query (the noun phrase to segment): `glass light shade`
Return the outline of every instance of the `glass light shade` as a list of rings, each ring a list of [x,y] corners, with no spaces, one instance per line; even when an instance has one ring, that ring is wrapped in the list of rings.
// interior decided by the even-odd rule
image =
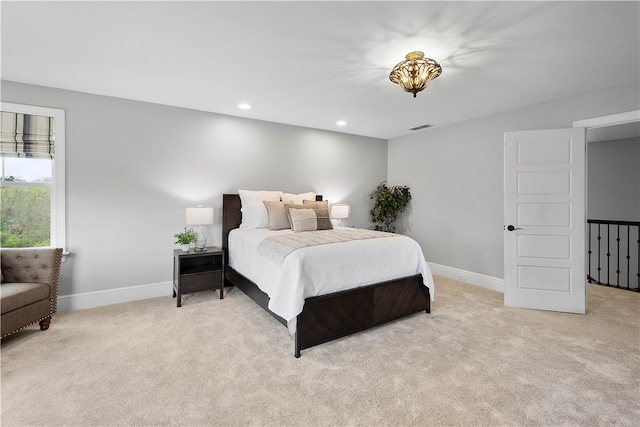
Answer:
[[[390,80],[394,83],[399,84],[405,91],[413,93],[414,99],[417,93],[425,89],[429,82],[439,76],[442,72],[441,66],[434,60],[430,58],[425,58],[423,52],[416,51],[406,54],[406,60],[399,63],[394,67],[389,76]]]
[[[349,218],[350,214],[350,206],[346,204],[334,204],[331,206],[331,210],[330,217],[333,219],[342,219]]]

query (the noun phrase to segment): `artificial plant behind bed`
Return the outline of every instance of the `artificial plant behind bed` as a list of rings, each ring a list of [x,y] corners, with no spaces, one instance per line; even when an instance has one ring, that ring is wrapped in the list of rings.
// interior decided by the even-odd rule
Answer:
[[[398,216],[408,205],[411,199],[411,195],[409,187],[405,186],[387,186],[387,182],[383,181],[378,186],[376,190],[370,194],[370,199],[374,200],[373,208],[370,211],[370,218],[374,225],[375,230],[390,232],[395,232],[395,222]]]

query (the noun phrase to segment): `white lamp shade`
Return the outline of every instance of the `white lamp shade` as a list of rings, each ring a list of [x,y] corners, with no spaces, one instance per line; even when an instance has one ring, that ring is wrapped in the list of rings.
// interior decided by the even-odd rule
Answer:
[[[200,207],[187,207],[185,210],[185,223],[188,225],[206,225],[213,224],[214,216],[214,207]]]
[[[350,206],[346,204],[333,204],[331,208],[331,210],[330,217],[334,219],[342,219],[349,218],[350,212]]]

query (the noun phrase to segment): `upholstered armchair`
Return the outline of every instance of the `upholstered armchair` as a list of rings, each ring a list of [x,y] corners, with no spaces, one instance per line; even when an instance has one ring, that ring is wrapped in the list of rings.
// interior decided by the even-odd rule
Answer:
[[[0,287],[1,325],[1,334],[2,338],[34,323],[39,322],[41,331],[49,328],[51,318],[57,311],[57,302],[58,286],[62,256],[62,248],[21,248],[19,249],[0,249],[0,267],[2,275],[2,281]]]

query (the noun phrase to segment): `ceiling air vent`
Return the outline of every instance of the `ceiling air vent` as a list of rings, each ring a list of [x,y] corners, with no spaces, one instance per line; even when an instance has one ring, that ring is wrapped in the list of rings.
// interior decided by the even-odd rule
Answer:
[[[430,124],[425,124],[423,125],[417,126],[409,129],[413,131],[424,129],[427,128],[434,126]]]

